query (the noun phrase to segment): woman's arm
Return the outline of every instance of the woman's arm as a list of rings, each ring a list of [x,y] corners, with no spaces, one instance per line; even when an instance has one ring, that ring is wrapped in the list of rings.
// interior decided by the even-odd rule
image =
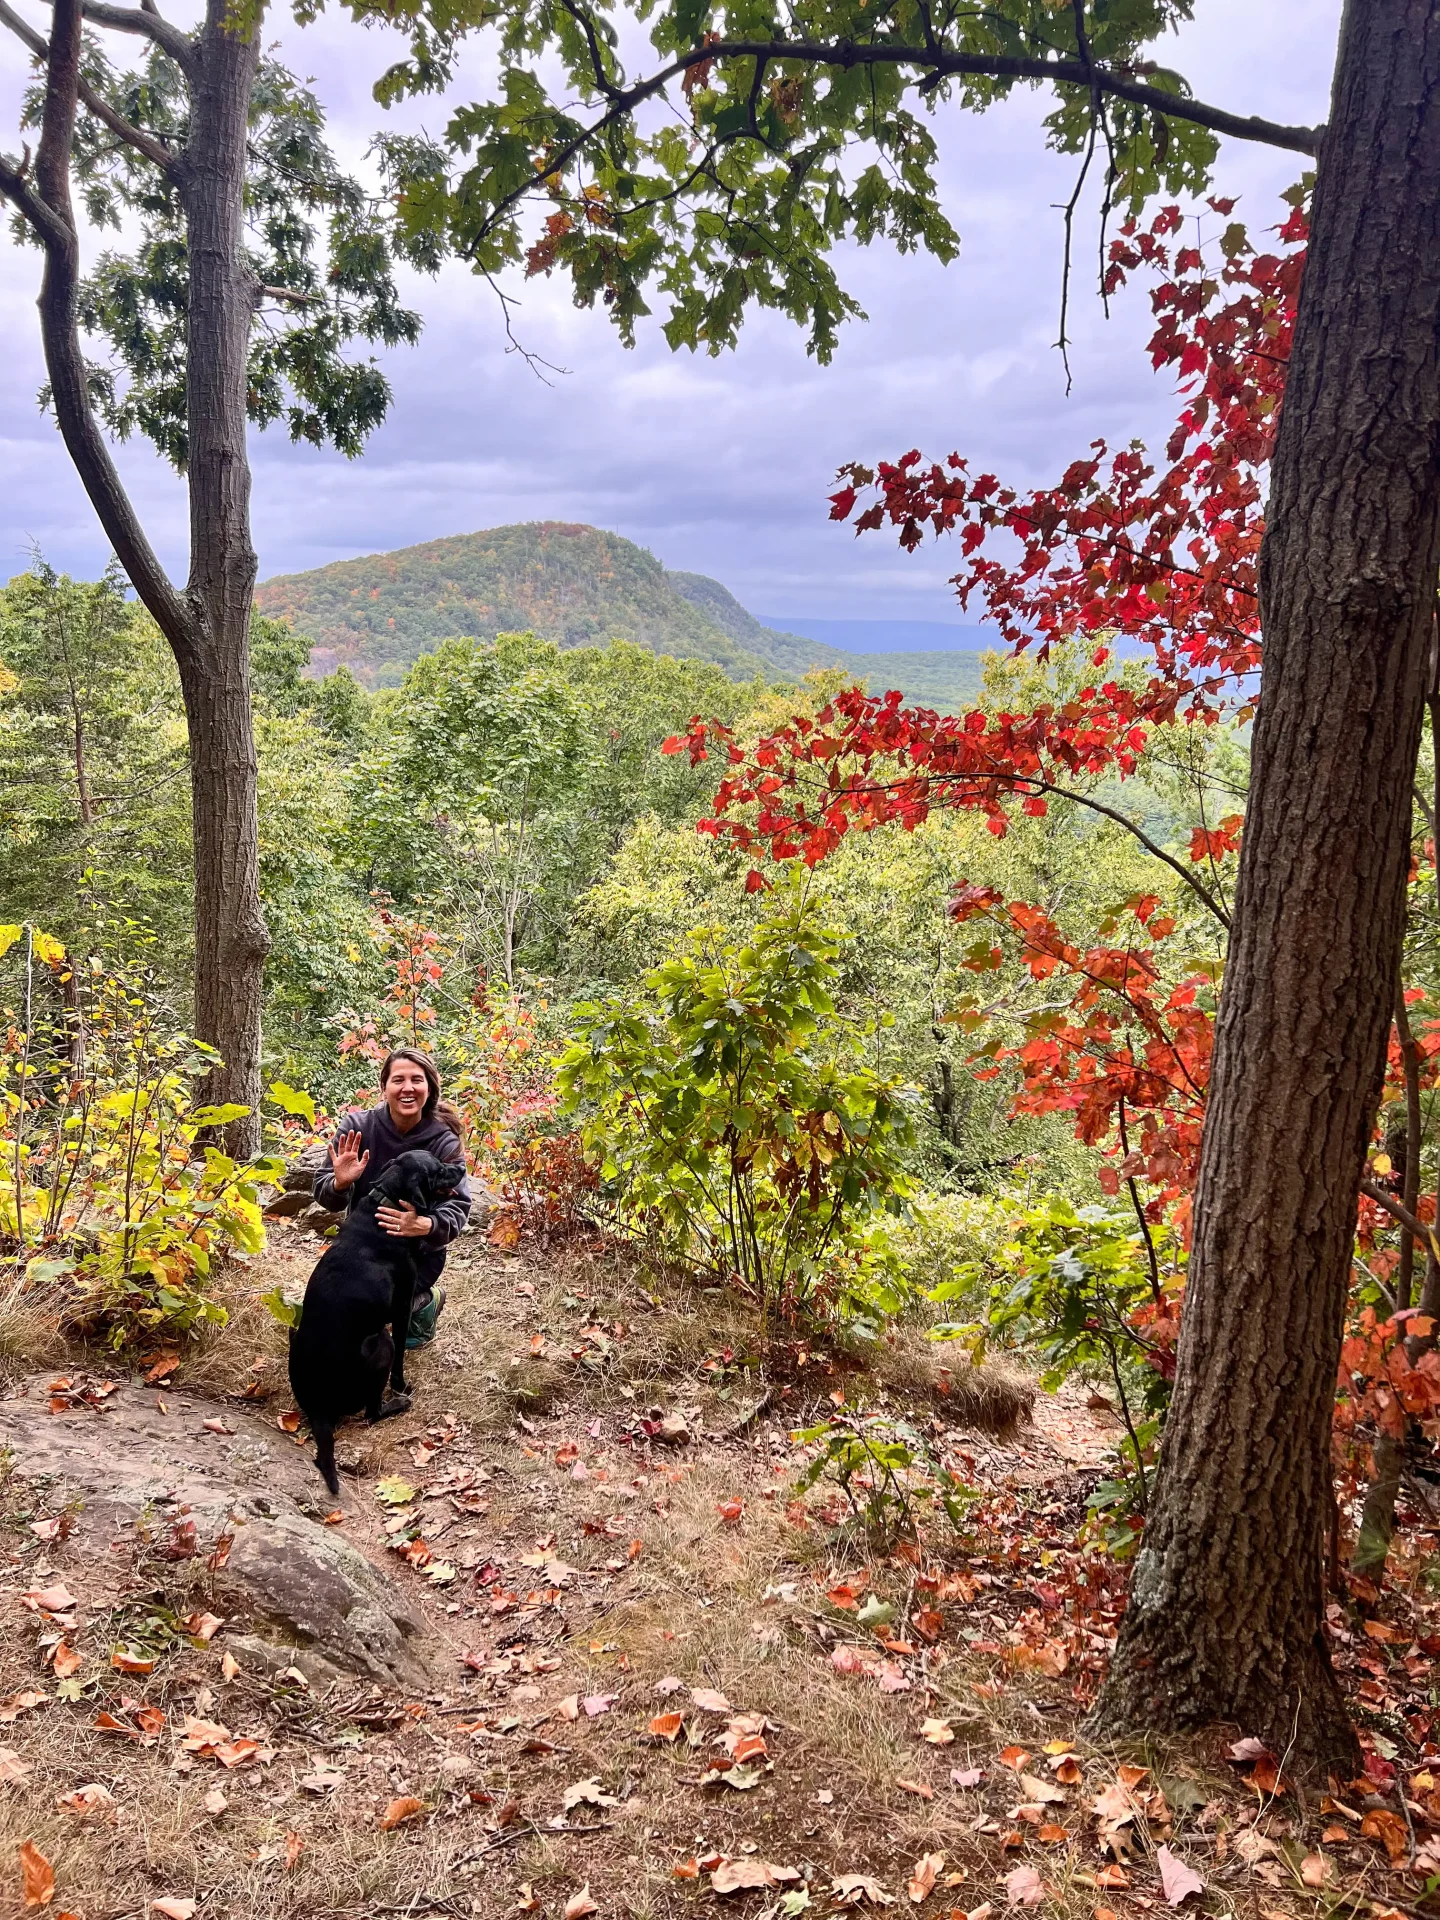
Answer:
[[[342,1212],[348,1209],[356,1181],[368,1158],[367,1113],[353,1109],[344,1116],[329,1144],[329,1160],[315,1174],[312,1184],[312,1197],[317,1204],[332,1212]],[[343,1183],[336,1176],[341,1171],[351,1174]]]

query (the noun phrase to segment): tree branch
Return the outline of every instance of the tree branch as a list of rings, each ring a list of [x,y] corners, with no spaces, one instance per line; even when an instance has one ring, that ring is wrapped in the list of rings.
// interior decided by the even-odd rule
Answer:
[[[91,113],[119,137],[167,173],[175,168],[176,155],[166,142],[126,120],[82,77],[78,83],[78,97]],[[0,23],[16,35],[40,63],[48,61],[49,49],[46,39],[7,4],[7,0],[0,0]]]
[[[1401,1202],[1367,1176],[1360,1182],[1360,1192],[1387,1211],[1400,1225],[1416,1236],[1434,1251],[1436,1244],[1436,1237],[1432,1229],[1428,1227]]]
[[[103,4],[101,0],[83,0],[83,17],[99,26],[147,37],[172,59],[188,77],[194,77],[198,64],[195,46],[188,35],[160,15],[152,5],[134,8]]]
[[[774,38],[769,40],[719,40],[687,50],[654,74],[628,88],[601,86],[611,102],[605,113],[547,156],[546,175],[561,171],[584,147],[693,66],[732,59],[783,60],[813,66],[835,66],[847,70],[866,65],[912,66],[927,75],[918,85],[926,91],[953,77],[1011,79],[1080,87],[1090,92],[1108,94],[1231,137],[1316,156],[1323,128],[1289,126],[1252,116],[1240,116],[1118,74],[1080,58],[1056,58],[940,52],[930,47],[889,43],[859,44],[846,39],[830,42]],[[534,189],[529,180],[502,196],[481,228],[482,237],[502,215]],[[98,0],[86,0],[87,15],[96,11]],[[98,10],[115,14],[126,10],[108,7]]]
[[[193,646],[193,624],[146,537],[116,469],[90,403],[87,368],[81,348],[77,313],[80,255],[70,192],[71,154],[79,96],[82,37],[81,0],[56,0],[46,71],[45,93],[33,188],[24,172],[5,165],[0,172],[0,188],[29,222],[44,246],[45,266],[39,303],[42,339],[54,407],[63,440],[110,543],[145,606],[178,652]]]

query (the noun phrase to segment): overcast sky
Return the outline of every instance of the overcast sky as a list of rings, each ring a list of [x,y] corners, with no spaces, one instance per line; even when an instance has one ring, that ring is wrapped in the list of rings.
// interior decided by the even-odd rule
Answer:
[[[669,353],[656,322],[646,323],[635,351],[622,349],[601,313],[574,310],[560,281],[516,285],[523,343],[568,371],[545,386],[511,353],[492,292],[457,268],[410,290],[427,323],[419,345],[386,357],[395,407],[360,461],[289,445],[280,428],[254,437],[254,525],[262,576],[519,520],[568,518],[615,530],[649,547],[664,563],[718,577],[752,609],[777,617],[964,619],[945,582],[958,563],[941,543],[907,557],[884,535],[855,536],[827,520],[826,495],[842,460],[957,449],[1010,480],[1042,482],[1096,438],[1156,437],[1173,414],[1170,381],[1153,377],[1143,351],[1149,309],[1139,288],[1115,302],[1108,322],[1082,273],[1072,314],[1072,394],[1055,350],[1060,262],[1059,202],[1069,193],[1071,165],[1042,151],[1039,99],[1027,96],[979,119],[949,109],[941,128],[947,208],[963,242],[951,267],[877,248],[850,253],[840,269],[870,317],[845,329],[833,364],[818,368],[790,323],[769,315],[750,320],[739,351],[716,359]],[[34,307],[40,259],[0,237],[0,578],[21,568],[33,543],[59,568],[94,574],[108,551],[51,423],[35,406],[43,376]],[[1289,123],[1324,119],[1340,0],[1196,0],[1196,19],[1170,55],[1203,99]],[[368,91],[394,53],[386,34],[357,30],[338,12],[281,40],[291,65],[314,78],[342,152],[357,157],[384,118]],[[132,442],[119,459],[156,544],[177,575],[184,575],[186,514],[182,484],[147,448]],[[1263,226],[1300,168],[1298,157],[1230,141],[1223,146],[1216,187],[1242,196],[1242,215]],[[13,152],[24,61],[0,32],[0,148]],[[433,101],[407,117],[439,122]],[[15,1],[40,26],[37,0]]]

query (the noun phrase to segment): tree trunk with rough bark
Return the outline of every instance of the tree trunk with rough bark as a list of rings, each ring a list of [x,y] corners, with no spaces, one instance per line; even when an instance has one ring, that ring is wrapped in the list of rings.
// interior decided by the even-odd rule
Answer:
[[[1329,123],[1320,154],[1309,252],[1275,458],[1261,574],[1265,653],[1250,798],[1203,1141],[1184,1328],[1159,1477],[1115,1658],[1092,1722],[1104,1734],[1147,1734],[1227,1722],[1266,1738],[1299,1766],[1351,1759],[1355,1742],[1323,1642],[1324,1559],[1331,1504],[1329,1433],[1359,1184],[1381,1084],[1382,1045],[1398,982],[1411,811],[1440,550],[1440,12],[1433,0],[1347,0]]]
[[[246,399],[249,345],[257,288],[244,256],[243,205],[249,108],[260,48],[258,26],[245,33],[232,24],[227,0],[209,0],[192,95],[192,129],[180,173],[188,243],[187,422],[191,557],[187,596],[194,613],[194,637],[178,658],[190,737],[195,879],[195,1016],[197,1035],[217,1048],[224,1064],[211,1078],[211,1098],[250,1106],[252,1115],[226,1131],[231,1151],[258,1151],[263,967],[269,944],[259,890],[258,786],[249,679],[249,631],[257,564],[250,533]]]

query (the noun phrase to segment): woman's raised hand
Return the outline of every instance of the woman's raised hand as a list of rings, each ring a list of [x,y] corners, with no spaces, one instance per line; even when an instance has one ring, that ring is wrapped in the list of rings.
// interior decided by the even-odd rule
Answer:
[[[333,1174],[333,1183],[337,1190],[345,1190],[356,1182],[368,1163],[369,1157],[368,1149],[362,1152],[363,1136],[358,1129],[338,1136],[329,1151]]]

